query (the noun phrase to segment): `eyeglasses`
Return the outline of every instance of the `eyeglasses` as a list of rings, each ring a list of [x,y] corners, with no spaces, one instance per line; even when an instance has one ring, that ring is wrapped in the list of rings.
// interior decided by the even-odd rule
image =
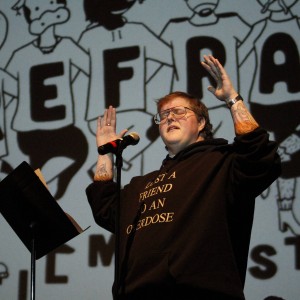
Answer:
[[[187,107],[181,106],[177,106],[169,109],[165,110],[164,110],[154,115],[154,121],[156,124],[160,124],[166,120],[170,113],[176,118],[179,119],[183,118],[187,113],[187,110],[193,111],[192,109]]]

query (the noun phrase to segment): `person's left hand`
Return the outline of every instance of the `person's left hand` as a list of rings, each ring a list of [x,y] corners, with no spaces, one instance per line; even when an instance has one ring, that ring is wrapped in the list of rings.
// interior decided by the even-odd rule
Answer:
[[[201,62],[202,66],[207,70],[214,79],[216,82],[216,87],[210,86],[207,89],[219,99],[219,100],[224,101],[228,99],[232,99],[236,97],[238,94],[233,86],[232,82],[223,66],[221,64],[216,58],[211,55],[204,55],[204,61]]]
[[[116,110],[114,107],[110,106],[104,112],[104,113],[103,117],[99,117],[98,119],[97,126],[96,139],[97,147],[98,147],[111,141],[121,138],[125,135],[128,130],[126,129],[122,130],[118,135],[116,132]]]

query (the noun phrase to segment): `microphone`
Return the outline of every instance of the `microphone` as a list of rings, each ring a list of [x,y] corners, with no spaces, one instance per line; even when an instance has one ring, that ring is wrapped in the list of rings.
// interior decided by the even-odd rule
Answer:
[[[100,155],[104,155],[108,153],[112,153],[115,154],[119,151],[124,150],[127,146],[131,145],[135,145],[139,142],[140,138],[138,134],[135,132],[133,132],[123,137],[107,143],[98,147],[98,152]]]

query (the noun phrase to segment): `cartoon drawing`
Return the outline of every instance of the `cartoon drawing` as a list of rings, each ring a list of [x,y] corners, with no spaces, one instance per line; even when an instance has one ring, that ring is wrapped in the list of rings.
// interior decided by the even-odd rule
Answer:
[[[4,44],[8,33],[8,22],[6,16],[0,10],[0,51]]]
[[[234,132],[229,123],[230,111],[224,105],[220,106],[205,89],[211,84],[209,76],[199,64],[205,54],[211,53],[217,56],[226,67],[251,111],[257,120],[280,144],[279,152],[283,162],[283,174],[256,202],[256,218],[252,235],[245,292],[247,300],[291,300],[299,298],[299,257],[300,221],[299,160],[300,42],[300,0],[44,0],[0,0],[0,182],[23,160],[41,169],[51,193],[67,210],[71,209],[82,224],[93,225],[94,221],[84,195],[85,189],[94,174],[96,119],[110,103],[117,107],[117,133],[125,127],[140,134],[140,143],[125,149],[123,155],[122,185],[133,176],[148,173],[159,164],[164,153],[163,142],[158,138],[158,126],[153,124],[153,115],[156,111],[155,99],[176,89],[190,92],[200,97],[210,109],[216,137],[233,138]],[[39,268],[42,299],[110,299],[113,278],[114,236],[91,226],[84,236],[70,245],[68,252],[57,252],[46,258]],[[0,299],[27,299],[29,286],[28,255],[0,213],[1,240],[0,261]],[[82,289],[82,281],[86,288]]]
[[[79,40],[80,45],[87,50],[91,58],[91,72],[86,119],[89,123],[90,131],[95,135],[96,125],[96,119],[108,105],[112,105],[118,109],[120,124],[127,124],[131,130],[140,132],[144,137],[147,131],[157,132],[157,128],[152,121],[152,115],[147,112],[147,102],[152,96],[146,93],[146,86],[159,69],[150,67],[151,64],[172,66],[172,57],[171,48],[154,34],[148,27],[140,23],[127,21],[124,14],[138,1],[134,0],[128,1],[124,0],[112,1],[92,1],[84,0],[84,8],[86,17],[90,24],[82,34]],[[124,152],[124,161],[127,166],[123,169],[130,169],[129,163],[133,158],[140,157],[144,150],[158,137],[157,133],[149,135],[147,139],[143,138],[137,146],[128,151]],[[137,119],[145,120],[138,128],[134,127]],[[141,171],[135,170],[136,174]]]
[[[7,144],[6,126],[5,109],[5,96],[11,96],[15,97],[17,90],[17,84],[14,78],[9,74],[0,68],[0,180],[7,176],[13,169],[9,162],[3,159],[8,153]],[[7,36],[8,30],[8,24],[7,19],[4,14],[0,10],[0,51],[5,42]]]
[[[2,283],[3,279],[5,279],[9,277],[9,273],[8,268],[3,262],[0,262],[0,286]]]
[[[48,181],[57,183],[57,189],[55,195],[57,199],[63,196],[70,181],[84,163],[87,156],[88,147],[86,138],[81,130],[75,126],[75,108],[71,82],[71,72],[74,67],[88,74],[89,72],[89,58],[86,52],[81,48],[70,38],[56,35],[55,30],[57,25],[67,22],[70,16],[70,12],[66,5],[66,1],[19,0],[12,8],[23,13],[29,25],[29,33],[38,37],[28,44],[16,49],[7,63],[6,70],[18,80],[18,97],[17,107],[12,124],[12,129],[17,132],[17,140],[21,151],[29,157],[30,163],[33,168],[48,168],[50,164],[55,171],[47,175]]]
[[[260,124],[274,135],[275,139],[280,143],[279,152],[282,159],[282,174],[277,182],[279,229],[284,233],[288,228],[294,235],[300,235],[300,212],[296,212],[296,192],[298,179],[300,172],[299,168],[300,158],[300,116],[299,112],[300,106],[300,88],[299,84],[300,72],[299,50],[300,46],[300,20],[292,14],[291,7],[299,0],[258,0],[262,7],[261,13],[268,13],[267,17],[253,25],[251,32],[239,50],[241,64],[247,64],[247,70],[253,70],[253,81],[250,88],[249,97],[251,101],[251,110],[255,115]],[[255,68],[246,62],[253,54],[255,58]]]
[[[228,133],[227,126],[231,127],[231,124],[219,126],[226,121],[222,110],[226,108],[221,104],[215,104],[211,95],[206,95],[203,100],[203,93],[207,86],[213,84],[212,80],[207,75],[200,64],[203,54],[210,53],[217,57],[220,61],[229,71],[232,76],[232,80],[239,90],[238,61],[237,48],[249,31],[249,26],[237,16],[231,14],[217,15],[215,11],[220,0],[212,0],[206,1],[196,0],[184,0],[192,13],[191,17],[177,18],[169,21],[163,29],[160,35],[165,41],[173,47],[176,70],[173,77],[173,84],[171,90],[186,90],[190,93],[197,96],[204,101],[213,116],[211,117],[218,123],[214,124],[215,130],[220,127],[226,129],[221,135],[225,137]],[[232,29],[226,36],[222,29],[228,27]]]

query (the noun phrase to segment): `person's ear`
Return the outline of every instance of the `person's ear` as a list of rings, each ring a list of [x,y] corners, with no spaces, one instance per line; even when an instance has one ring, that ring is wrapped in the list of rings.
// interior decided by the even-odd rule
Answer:
[[[199,122],[198,123],[198,132],[200,133],[204,128],[206,124],[206,122],[204,118],[201,118]]]

